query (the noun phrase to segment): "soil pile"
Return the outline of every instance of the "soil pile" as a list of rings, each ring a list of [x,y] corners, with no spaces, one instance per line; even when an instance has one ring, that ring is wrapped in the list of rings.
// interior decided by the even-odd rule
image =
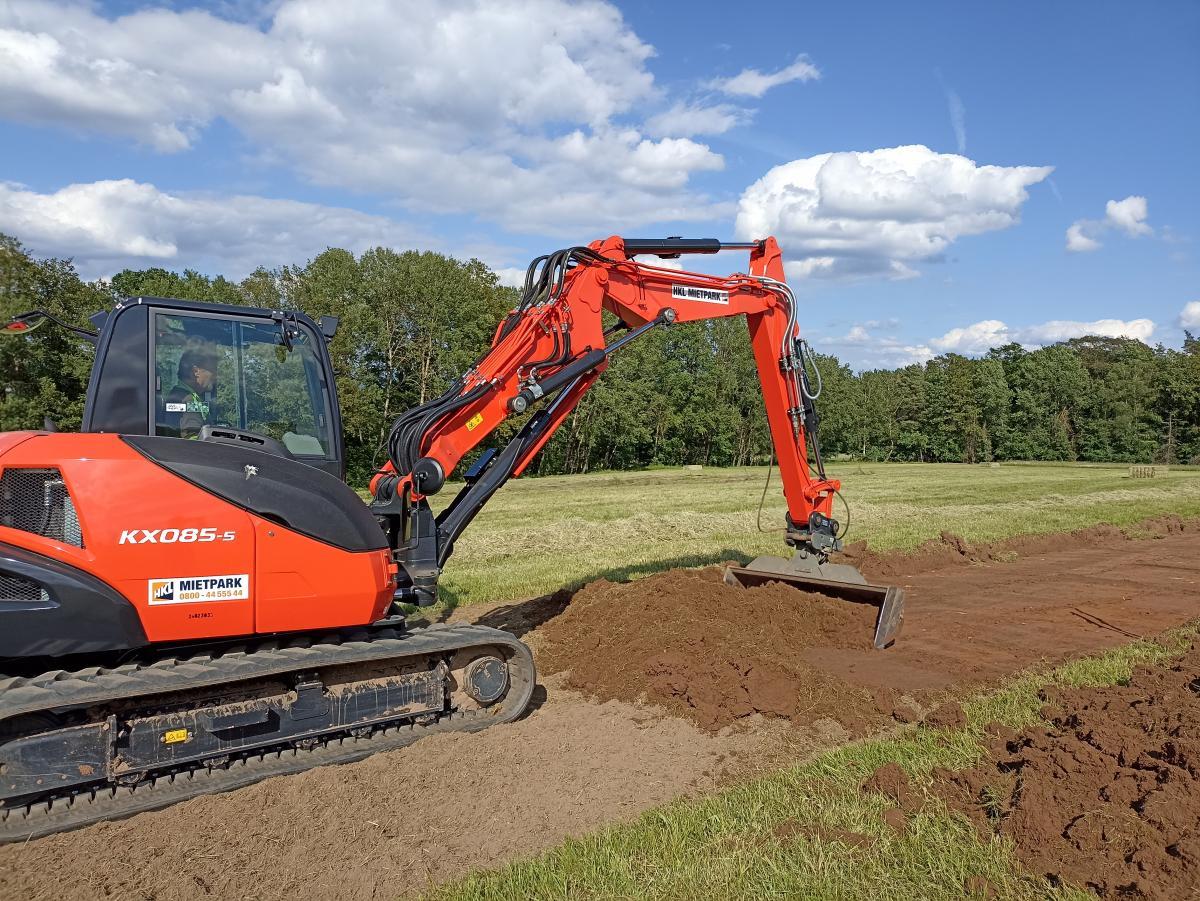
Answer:
[[[872,606],[841,601],[776,583],[752,588],[725,585],[722,567],[671,571],[628,583],[594,582],[577,592],[564,612],[543,627],[539,663],[545,672],[569,671],[568,685],[597,698],[633,700],[641,698],[685,716],[712,731],[754,714],[787,718],[803,724],[830,717],[852,732],[862,730],[878,712],[870,695],[799,661],[797,650],[812,647],[870,650],[877,610]]]
[[[1045,689],[1043,713],[1052,725],[1018,734],[997,726],[988,762],[965,772],[939,774],[938,792],[985,831],[1011,837],[1021,859],[1036,873],[1087,888],[1102,896],[1165,899],[1195,897],[1200,891],[1200,646],[1195,646],[1172,668],[1141,668],[1128,685],[1091,689]]]

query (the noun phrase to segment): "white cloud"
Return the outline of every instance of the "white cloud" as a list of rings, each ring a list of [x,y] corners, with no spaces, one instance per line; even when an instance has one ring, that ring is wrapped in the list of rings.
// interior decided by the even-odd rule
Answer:
[[[71,185],[51,194],[41,194],[19,185],[0,183],[0,232],[15,234],[35,253],[74,258],[84,278],[109,275],[123,267],[156,265],[198,268],[240,278],[259,265],[302,263],[332,245],[358,252],[374,246],[430,246],[429,238],[391,220],[351,210],[308,203],[251,196],[182,195],[164,192],[151,185],[126,179]]]
[[[1193,301],[1186,304],[1179,314],[1178,321],[1179,327],[1194,333],[1200,333],[1200,301]]]
[[[1071,339],[1088,336],[1127,337],[1149,343],[1155,331],[1155,322],[1144,318],[1131,320],[1103,319],[1090,322],[1055,320],[1022,327],[1012,327],[1000,320],[982,320],[966,326],[951,329],[944,334],[924,341],[914,340],[887,333],[896,331],[901,324],[897,319],[890,318],[856,323],[843,335],[813,339],[820,349],[833,351],[858,369],[891,368],[924,363],[940,354],[955,353],[967,356],[979,356],[994,348],[1017,342],[1029,350]],[[1190,310],[1200,329],[1200,300],[1188,305],[1180,316],[1181,328]]]
[[[891,368],[925,362],[937,354],[926,344],[907,342],[893,336],[875,334],[876,329],[893,330],[898,323],[894,318],[853,324],[845,335],[820,339],[816,342],[821,349],[831,348],[836,353],[839,348],[846,348],[844,355],[852,358],[855,365],[861,368]]]
[[[608,2],[450,0],[446,3],[282,0],[263,23],[228,20],[200,10],[145,9],[110,19],[90,5],[13,0],[0,5],[0,90],[5,118],[131,138],[162,152],[186,150],[217,117],[232,123],[274,165],[287,163],[316,183],[385,194],[417,210],[475,214],[516,229],[562,232],[712,217],[723,211],[690,186],[691,176],[721,168],[722,157],[689,137],[723,127],[730,110],[681,107],[655,121],[653,134],[619,123],[662,98],[645,63],[654,54]]]
[[[1106,204],[1106,221],[1131,236],[1151,234],[1153,230],[1145,221],[1148,215],[1147,202],[1145,197],[1133,195],[1119,201],[1109,200]]]
[[[767,73],[751,68],[744,69],[735,76],[728,78],[720,78],[710,81],[709,86],[726,94],[759,98],[772,88],[795,81],[805,82],[821,78],[820,70],[804,55],[800,55],[792,64],[774,72]]]
[[[1113,229],[1119,230],[1132,237],[1153,234],[1153,229],[1146,221],[1148,214],[1148,205],[1145,196],[1132,195],[1119,201],[1107,200],[1104,220],[1079,219],[1068,228],[1066,234],[1066,249],[1071,252],[1083,252],[1094,251],[1102,246],[1099,236]]]
[[[1101,242],[1089,236],[1084,233],[1085,223],[1077,222],[1068,227],[1066,234],[1066,249],[1071,252],[1089,252],[1098,249],[1102,246]]]
[[[930,339],[929,345],[941,353],[953,352],[968,355],[983,353],[990,349],[1014,342],[1029,347],[1037,347],[1086,336],[1123,337],[1148,342],[1154,333],[1155,323],[1146,317],[1132,320],[1104,319],[1088,322],[1068,320],[1056,320],[1014,329],[1001,320],[984,320],[964,327],[951,329],[942,336]]]
[[[527,272],[527,268],[517,267],[494,267],[493,270],[498,277],[500,284],[508,287],[521,288],[524,286]]]
[[[1087,322],[1068,320],[1054,320],[1017,330],[1016,339],[1020,344],[1041,346],[1086,336],[1118,337],[1131,338],[1148,343],[1155,330],[1155,323],[1146,317],[1132,320],[1104,319]]]
[[[1001,320],[984,320],[965,327],[952,329],[939,338],[932,338],[929,343],[940,352],[954,352],[962,354],[976,354],[1009,343],[1011,339],[1009,327]]]
[[[646,133],[654,137],[674,136],[689,137],[705,134],[721,134],[737,126],[746,124],[752,116],[751,111],[729,104],[706,105],[702,104],[677,103],[668,109],[649,118],[645,124]]]
[[[644,254],[636,257],[636,261],[640,266],[649,267],[674,271],[684,271],[684,260],[681,258],[661,258],[652,254]]]
[[[939,259],[957,238],[1005,228],[1017,223],[1021,206],[1028,197],[1027,188],[1045,179],[1053,167],[979,165],[964,156],[937,153],[920,144],[865,152],[827,153],[775,167],[741,195],[735,229],[740,237],[749,239],[775,233],[787,253],[789,277],[880,276],[905,279],[919,274],[909,263]]]

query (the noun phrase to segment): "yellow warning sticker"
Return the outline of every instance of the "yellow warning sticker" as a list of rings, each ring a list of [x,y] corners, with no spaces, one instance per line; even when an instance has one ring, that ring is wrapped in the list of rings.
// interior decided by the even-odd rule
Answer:
[[[162,740],[164,744],[174,744],[188,741],[190,737],[189,731],[185,728],[165,731],[162,736]]]
[[[472,431],[480,425],[483,421],[483,415],[481,412],[476,414],[468,420],[466,421],[465,426],[468,431]]]

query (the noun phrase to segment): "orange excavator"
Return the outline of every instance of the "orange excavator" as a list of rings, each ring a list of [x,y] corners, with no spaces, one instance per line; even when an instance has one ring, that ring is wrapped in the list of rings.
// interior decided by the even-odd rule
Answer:
[[[819,378],[811,367],[775,239],[726,245],[713,239],[625,239],[614,237],[539,257],[529,266],[519,305],[499,324],[489,350],[443,394],[400,415],[387,434],[387,463],[372,481],[369,505],[346,485],[340,414],[327,345],[338,325],[331,317],[148,297],[126,298],[92,319],[99,331],[73,330],[97,345],[81,433],[15,432],[0,434],[0,841],[22,840],[317,766],[351,761],[441,732],[478,730],[522,715],[537,679],[529,649],[510,633],[475,625],[406,628],[404,604],[431,605],[457,537],[507,479],[521,474],[621,348],[652,329],[717,317],[746,316],[787,504],[786,537],[794,556],[762,558],[726,573],[733,585],[778,581],[880,608],[873,643],[881,649],[895,640],[904,603],[899,589],[867,584],[857,570],[827,560],[842,545],[831,505],[841,484],[826,477],[817,440]],[[720,278],[636,261],[732,249],[750,251],[749,272]],[[436,515],[430,502],[470,452],[513,416],[522,423],[506,447],[485,450],[463,475],[457,496]],[[24,335],[51,317],[36,311],[16,317],[3,331]]]

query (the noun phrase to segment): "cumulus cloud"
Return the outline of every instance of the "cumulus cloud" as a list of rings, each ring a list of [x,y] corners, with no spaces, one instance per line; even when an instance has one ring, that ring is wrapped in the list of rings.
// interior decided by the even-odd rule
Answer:
[[[765,72],[752,68],[746,68],[733,77],[715,79],[709,82],[710,87],[729,95],[761,98],[772,88],[795,81],[805,82],[820,78],[821,73],[806,55],[799,55],[792,64],[774,72]]]
[[[71,185],[53,193],[39,193],[19,185],[0,183],[0,232],[15,234],[36,253],[73,258],[85,279],[106,276],[126,266],[184,266],[218,271],[238,279],[260,264],[301,263],[332,245],[358,252],[374,246],[430,246],[431,239],[389,219],[342,208],[252,196],[173,195],[146,183],[125,179]]]
[[[1123,337],[1148,342],[1154,333],[1155,323],[1146,317],[1132,320],[1104,319],[1088,322],[1069,320],[1055,320],[1014,329],[1001,320],[983,320],[967,326],[949,330],[942,336],[930,339],[929,345],[940,353],[954,352],[966,355],[981,354],[992,348],[1011,343],[1018,343],[1028,347],[1037,347],[1086,336]]]
[[[1100,242],[1084,233],[1084,223],[1076,222],[1067,229],[1066,238],[1066,250],[1073,252],[1088,252],[1096,250],[1102,246]]]
[[[1179,327],[1193,333],[1200,333],[1200,301],[1193,301],[1186,304],[1179,314],[1178,321]]]
[[[1020,209],[1028,197],[1027,188],[1047,178],[1053,167],[979,165],[964,156],[937,153],[920,144],[865,152],[827,153],[777,166],[744,191],[739,203],[735,231],[747,240],[775,233],[786,251],[789,277],[881,276],[907,279],[918,274],[912,263],[939,260],[957,238],[1005,228],[1018,222]]]
[[[998,319],[981,320],[966,326],[953,328],[942,335],[924,340],[915,340],[894,334],[900,324],[896,319],[872,320],[853,324],[845,334],[821,337],[817,342],[821,348],[829,348],[859,369],[890,368],[923,363],[940,354],[955,353],[967,356],[979,356],[994,348],[1016,342],[1030,350],[1075,338],[1094,336],[1134,338],[1148,344],[1157,326],[1151,319],[1141,318],[1132,320],[1104,319],[1088,322],[1068,320],[1054,320],[1015,328]],[[1180,315],[1181,324],[1190,307],[1200,327],[1200,302],[1194,302]]]
[[[1099,237],[1108,231],[1118,230],[1131,237],[1136,237],[1153,234],[1153,228],[1147,223],[1148,205],[1145,196],[1132,195],[1120,200],[1109,200],[1106,204],[1105,218],[1098,220],[1080,219],[1068,227],[1066,234],[1066,249],[1071,252],[1088,252],[1102,247]]]
[[[1110,200],[1106,203],[1106,222],[1120,229],[1130,236],[1136,236],[1152,233],[1152,229],[1145,221],[1148,215],[1147,202],[1146,198],[1141,196],[1130,196],[1120,201]]]
[[[737,113],[719,106],[670,108],[651,127],[620,125],[662,98],[645,63],[654,54],[608,2],[450,0],[446,3],[280,0],[261,24],[198,10],[144,9],[110,19],[94,5],[10,0],[0,6],[0,85],[6,118],[134,139],[162,152],[185,151],[217,117],[232,123],[269,160],[288,163],[316,183],[385,194],[417,210],[479,215],[515,229],[561,232],[658,221],[711,218],[724,210],[689,185],[693,175],[721,168],[723,159],[690,136],[722,130]]]
[[[498,267],[493,269],[498,277],[500,284],[510,287],[519,288],[523,287],[525,281],[526,269],[518,267]]]
[[[889,334],[878,334],[878,331],[892,331],[898,324],[897,320],[887,319],[853,324],[845,335],[822,338],[817,342],[822,349],[830,349],[849,359],[859,368],[891,368],[925,362],[937,355],[927,344],[907,341]]]
[[[649,118],[645,124],[646,132],[653,137],[663,137],[671,135],[685,137],[708,134],[721,134],[737,126],[746,124],[751,118],[751,111],[729,104],[708,104],[676,103],[668,109]]]

